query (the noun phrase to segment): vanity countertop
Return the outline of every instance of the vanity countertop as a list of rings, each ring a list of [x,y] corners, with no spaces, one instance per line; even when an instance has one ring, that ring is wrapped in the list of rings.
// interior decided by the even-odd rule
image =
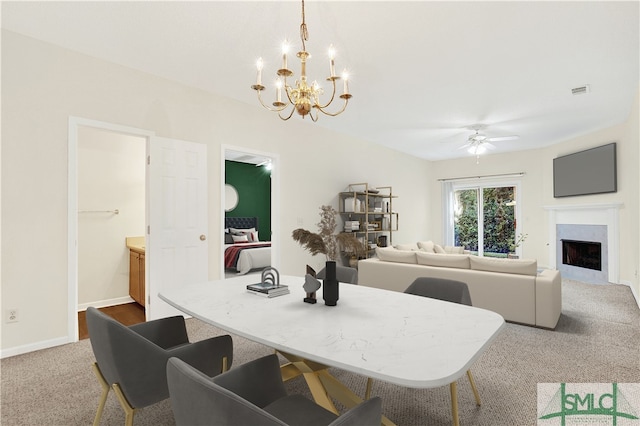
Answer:
[[[141,236],[137,237],[126,237],[126,245],[130,250],[143,254],[145,253],[145,238],[144,236]]]

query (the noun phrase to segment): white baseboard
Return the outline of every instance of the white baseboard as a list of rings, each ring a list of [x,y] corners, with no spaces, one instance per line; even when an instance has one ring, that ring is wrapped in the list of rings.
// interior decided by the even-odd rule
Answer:
[[[37,342],[36,343],[5,349],[0,351],[0,358],[5,358],[40,350],[62,345],[72,343],[67,337],[62,337],[60,338]]]
[[[86,311],[87,308],[92,306],[98,308],[113,306],[135,302],[129,295],[124,297],[116,298],[112,299],[97,301],[83,304],[79,304],[77,308],[78,312]]]
[[[54,339],[37,342],[31,344],[0,350],[0,359],[23,354],[35,351],[50,348],[74,342],[67,337],[62,337]],[[79,305],[78,306],[78,312],[86,311],[89,306],[93,306],[99,308],[136,302],[131,297],[127,296],[123,297],[105,300]]]
[[[633,285],[630,281],[622,280],[620,280],[620,284],[622,284],[627,286],[631,289],[632,295],[633,295],[638,306],[640,309],[640,296],[637,292]]]

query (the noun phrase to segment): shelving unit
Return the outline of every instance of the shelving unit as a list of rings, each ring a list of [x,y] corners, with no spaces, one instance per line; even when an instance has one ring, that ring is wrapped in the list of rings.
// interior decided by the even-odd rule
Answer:
[[[353,233],[367,248],[367,257],[371,257],[375,252],[376,246],[391,246],[393,241],[393,232],[398,230],[398,213],[393,210],[393,199],[398,198],[393,195],[392,186],[383,186],[372,188],[366,183],[349,184],[347,191],[339,192],[339,205],[338,211],[343,221],[343,232]]]

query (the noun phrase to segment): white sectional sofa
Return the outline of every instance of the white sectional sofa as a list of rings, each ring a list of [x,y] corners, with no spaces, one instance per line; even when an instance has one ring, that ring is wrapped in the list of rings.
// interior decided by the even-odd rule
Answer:
[[[399,250],[393,247],[377,249],[377,257],[358,261],[358,284],[367,286],[402,292],[418,277],[434,277],[462,281],[468,285],[473,305],[499,313],[508,321],[552,329],[556,327],[562,309],[561,278],[559,271],[546,269],[538,270],[536,259],[503,259],[480,257],[464,253],[453,254],[447,253],[439,246],[438,253],[422,249],[408,250]]]

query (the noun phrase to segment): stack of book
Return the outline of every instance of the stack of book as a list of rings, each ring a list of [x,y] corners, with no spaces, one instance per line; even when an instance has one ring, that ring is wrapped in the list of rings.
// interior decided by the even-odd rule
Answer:
[[[287,294],[291,293],[290,292],[287,285],[281,285],[270,283],[258,283],[247,285],[247,292],[251,294],[270,298]]]
[[[359,231],[359,227],[360,227],[359,221],[355,220],[357,221],[345,221],[344,226],[344,231],[347,232],[355,232]]]

